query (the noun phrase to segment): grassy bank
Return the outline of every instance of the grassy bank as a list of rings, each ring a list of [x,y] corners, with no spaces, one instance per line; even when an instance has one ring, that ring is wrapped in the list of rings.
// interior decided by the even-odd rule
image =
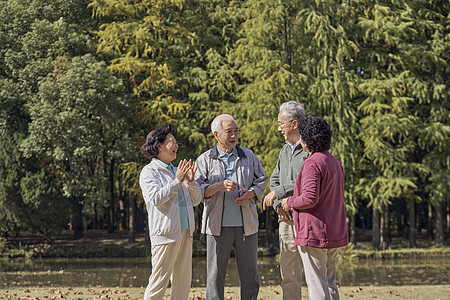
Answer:
[[[145,288],[129,288],[91,287],[81,288],[61,287],[41,288],[33,287],[18,289],[9,289],[4,287],[0,289],[0,299],[58,299],[62,298],[67,299],[91,299],[95,298],[106,299],[142,299]],[[422,286],[367,286],[339,287],[340,299],[404,299],[413,300],[426,299],[430,300],[447,299],[450,292],[450,285],[428,286],[426,285]],[[271,299],[281,299],[281,289],[278,285],[261,287],[258,299],[270,300]],[[189,299],[198,300],[203,300],[205,296],[205,288],[191,288]],[[225,292],[225,299],[239,299],[239,287],[226,287]],[[302,299],[308,299],[307,289],[305,286],[302,290]],[[165,299],[169,299],[170,292],[168,289]]]
[[[126,233],[118,233],[110,234],[99,231],[88,231],[82,239],[72,240],[70,234],[63,235],[51,241],[48,241],[42,237],[34,236],[25,236],[0,240],[0,258],[8,259],[15,258],[95,258],[104,257],[108,258],[125,257],[143,257],[150,256],[150,250],[144,234],[137,235],[134,242],[130,242]],[[372,248],[370,242],[360,242],[356,245],[350,245],[340,250],[340,258],[345,260],[364,259],[389,259],[417,257],[450,257],[450,245],[439,247],[434,246],[433,242],[428,240],[417,240],[417,248],[409,248],[405,241],[401,240],[395,240],[384,250],[376,250]],[[259,256],[273,256],[279,254],[277,245],[265,246],[263,241],[260,240]],[[206,252],[206,247],[198,238],[194,241],[193,252],[194,256],[204,256]]]

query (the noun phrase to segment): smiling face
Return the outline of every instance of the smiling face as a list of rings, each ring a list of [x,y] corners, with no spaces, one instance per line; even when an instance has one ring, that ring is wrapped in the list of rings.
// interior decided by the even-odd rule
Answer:
[[[233,148],[237,145],[238,141],[238,128],[236,124],[233,120],[229,119],[225,119],[221,120],[221,128],[219,132],[215,131],[214,130],[214,135],[216,139],[218,142],[218,147],[223,151],[226,153],[231,153]]]
[[[283,111],[279,113],[278,118],[278,131],[282,134],[286,141],[288,141],[292,143],[293,144],[297,143],[300,137],[298,130],[298,124],[297,120],[293,120],[286,117],[286,115]]]
[[[158,153],[155,157],[167,164],[168,164],[175,159],[176,159],[177,155],[178,145],[175,138],[172,134],[168,134],[164,142],[158,144]]]

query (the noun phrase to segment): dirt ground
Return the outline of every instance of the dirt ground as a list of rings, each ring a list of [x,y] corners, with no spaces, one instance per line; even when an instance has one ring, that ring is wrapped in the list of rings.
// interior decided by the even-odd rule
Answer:
[[[104,287],[78,288],[65,287],[57,288],[33,287],[17,289],[9,289],[6,287],[0,287],[0,299],[40,300],[45,299],[102,299],[143,299],[144,288],[108,288]],[[370,286],[348,287],[339,287],[340,299],[380,299],[385,300],[397,299],[420,300],[424,299],[431,300],[439,300],[450,299],[450,285],[440,285],[436,286]],[[266,286],[261,288],[258,299],[262,300],[277,299],[282,299],[282,295],[280,286]],[[230,300],[239,299],[239,287],[225,287],[225,299]],[[189,300],[203,300],[205,296],[205,288],[192,288],[190,293]],[[303,291],[302,299],[308,299],[307,289],[303,287]],[[170,299],[170,291],[168,288],[165,299]]]

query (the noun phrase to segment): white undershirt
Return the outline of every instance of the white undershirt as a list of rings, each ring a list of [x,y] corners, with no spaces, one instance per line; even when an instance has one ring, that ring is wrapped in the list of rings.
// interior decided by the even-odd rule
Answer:
[[[293,154],[296,148],[300,143],[300,139],[296,142],[298,143],[292,144],[290,141],[286,141],[286,142],[291,148],[291,154]]]

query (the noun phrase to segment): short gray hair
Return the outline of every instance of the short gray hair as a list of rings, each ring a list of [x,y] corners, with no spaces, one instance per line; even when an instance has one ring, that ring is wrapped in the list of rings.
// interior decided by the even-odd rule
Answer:
[[[290,101],[282,104],[279,111],[281,113],[282,111],[284,116],[285,115],[287,119],[292,120],[297,120],[299,124],[300,124],[302,120],[306,118],[306,117],[303,106],[299,103],[295,101]]]
[[[237,127],[237,123],[231,115],[227,114],[221,114],[214,119],[211,124],[211,130],[214,135],[214,131],[219,132],[221,129],[222,131],[222,121],[225,119],[229,119],[233,121],[236,125]]]

